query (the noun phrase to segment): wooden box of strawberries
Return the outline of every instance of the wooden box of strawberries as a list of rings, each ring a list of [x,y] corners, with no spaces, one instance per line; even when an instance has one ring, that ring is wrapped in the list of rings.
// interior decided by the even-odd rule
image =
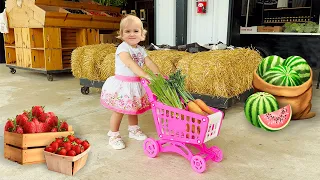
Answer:
[[[14,119],[8,119],[4,129],[4,157],[12,161],[18,162],[20,164],[29,164],[44,163],[45,161],[43,150],[49,143],[57,138],[62,136],[66,136],[70,134],[74,134],[72,127],[65,121],[59,120],[57,116],[52,112],[44,112],[43,107],[39,106],[33,106],[30,111],[25,111],[21,114],[17,115]]]
[[[44,154],[48,170],[53,171],[72,176],[77,172],[83,167],[85,166],[91,146],[87,140],[83,140],[73,135],[69,135],[66,137],[61,137],[51,142],[51,144],[46,147],[44,151]]]

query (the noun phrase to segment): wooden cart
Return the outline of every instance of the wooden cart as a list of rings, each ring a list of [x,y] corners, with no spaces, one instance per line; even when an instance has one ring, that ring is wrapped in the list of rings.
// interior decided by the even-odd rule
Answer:
[[[52,73],[71,72],[71,54],[74,49],[81,46],[100,43],[100,36],[103,32],[109,34],[119,29],[119,23],[121,19],[120,8],[107,6],[101,6],[96,4],[56,0],[7,0],[6,5],[9,27],[9,33],[4,35],[6,59],[6,64],[11,70],[12,74],[16,73],[16,69],[27,69],[47,74],[49,82],[53,80]]]

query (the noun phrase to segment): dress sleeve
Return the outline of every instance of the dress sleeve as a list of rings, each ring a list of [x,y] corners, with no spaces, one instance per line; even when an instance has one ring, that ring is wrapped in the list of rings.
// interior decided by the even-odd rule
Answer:
[[[125,43],[121,43],[117,48],[116,53],[116,55],[118,55],[122,52],[128,52],[129,54],[129,49],[127,45]]]

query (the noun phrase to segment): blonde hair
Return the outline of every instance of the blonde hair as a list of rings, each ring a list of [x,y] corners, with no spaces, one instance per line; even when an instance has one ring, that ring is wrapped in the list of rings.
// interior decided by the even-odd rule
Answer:
[[[144,41],[146,37],[147,29],[146,31],[143,27],[143,24],[141,20],[136,16],[132,15],[128,14],[130,15],[127,15],[121,20],[120,25],[120,30],[117,32],[118,34],[117,38],[123,40],[122,37],[123,33],[123,29],[130,23],[136,23],[140,25],[141,29],[141,34],[142,38],[141,41]]]

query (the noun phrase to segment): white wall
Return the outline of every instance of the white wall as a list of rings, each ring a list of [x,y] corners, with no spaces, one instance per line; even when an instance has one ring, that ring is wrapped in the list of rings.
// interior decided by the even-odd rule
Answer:
[[[156,18],[155,26],[156,30],[156,44],[160,45],[163,44],[167,44],[175,47],[176,29],[175,23],[176,19],[176,1],[174,0],[155,0]]]
[[[188,0],[188,7],[187,38],[187,43],[191,43],[196,42],[200,44],[215,43],[219,41],[226,43],[227,39],[228,21],[229,0],[207,0],[207,10],[206,14],[197,14],[196,0]]]

